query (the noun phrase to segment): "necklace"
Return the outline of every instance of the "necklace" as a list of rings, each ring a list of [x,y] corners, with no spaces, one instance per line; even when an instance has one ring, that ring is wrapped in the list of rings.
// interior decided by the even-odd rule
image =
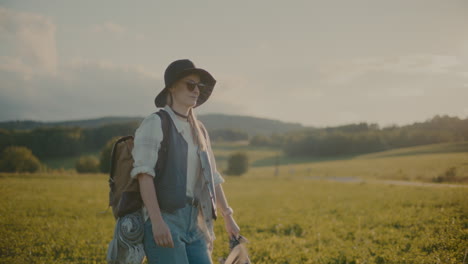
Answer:
[[[171,108],[175,114],[186,119],[188,119],[188,115],[184,115],[177,112],[173,109]]]

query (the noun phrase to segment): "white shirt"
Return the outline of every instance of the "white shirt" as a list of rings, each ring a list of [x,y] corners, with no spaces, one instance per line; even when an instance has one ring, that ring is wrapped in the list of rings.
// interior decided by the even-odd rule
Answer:
[[[132,152],[134,163],[131,173],[131,177],[134,178],[140,173],[146,173],[154,177],[155,177],[155,170],[154,170],[158,157],[158,153],[163,136],[160,117],[156,113],[152,113],[143,120],[135,132],[134,145]],[[188,121],[184,121],[178,118],[170,107],[166,105],[163,109],[170,114],[169,115],[173,121],[177,130],[183,137],[187,143],[188,147],[187,160],[187,195],[193,197],[193,188],[199,173],[200,162],[198,154],[198,146],[193,140],[190,124]],[[207,150],[212,161],[212,166],[215,166],[213,153],[211,148],[211,144],[208,134],[207,137]],[[215,167],[215,172],[213,176],[215,185],[222,183],[224,180]]]

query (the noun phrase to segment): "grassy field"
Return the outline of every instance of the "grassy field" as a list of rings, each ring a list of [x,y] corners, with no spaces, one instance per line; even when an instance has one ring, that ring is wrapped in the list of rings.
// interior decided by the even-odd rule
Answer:
[[[398,186],[366,183],[345,183],[309,180],[275,179],[265,178],[228,178],[224,186],[243,234],[250,240],[249,248],[253,263],[462,263],[465,252],[468,248],[468,188]],[[2,197],[0,204],[0,263],[104,263],[107,245],[113,234],[114,220],[110,212],[104,213],[107,202],[107,190],[106,175],[2,175],[0,182]],[[216,222],[217,239],[215,244],[214,259],[227,255],[227,238],[221,220]]]
[[[322,158],[302,158],[288,157],[277,150],[269,148],[256,149],[248,146],[241,146],[237,147],[220,145],[214,147],[216,155],[218,166],[221,171],[227,167],[226,158],[235,151],[243,151],[247,153],[251,166],[245,177],[273,177],[275,173],[275,158],[279,156],[278,178],[334,178],[338,177],[368,180],[398,180],[424,182],[432,182],[436,178],[444,175],[452,169],[454,174],[454,178],[446,182],[468,183],[468,141],[459,143],[448,143],[398,149],[368,154],[351,156]]]
[[[226,177],[224,188],[244,236],[251,240],[248,245],[253,263],[464,263],[468,262],[468,223],[468,185],[456,187],[440,184],[429,186],[402,186],[382,183],[374,179],[398,179],[428,181],[452,167],[456,167],[456,177],[464,177],[467,173],[468,156],[466,152],[454,151],[451,145],[438,145],[433,147],[404,149],[334,160],[296,161],[282,162],[277,176],[273,176],[274,168],[265,163],[251,168],[247,174],[240,177]],[[105,263],[107,246],[113,235],[114,221],[111,212],[105,212],[108,200],[107,174],[96,174],[53,173],[49,174],[0,174],[0,263]],[[213,255],[214,260],[228,254],[227,236],[221,218],[215,225],[217,238]],[[249,150],[247,146],[217,146],[216,153],[221,167],[228,154],[243,148]],[[266,161],[278,153],[267,149],[251,150],[251,162]],[[327,181],[325,176],[344,177],[354,177],[367,180],[363,182],[349,182]]]
[[[216,157],[218,169],[222,172],[227,168],[227,161],[230,154],[240,151],[247,153],[250,165],[250,171],[243,177],[267,177],[274,176],[276,159],[279,163],[278,178],[291,177],[310,177],[314,178],[341,177],[360,179],[400,180],[409,181],[431,182],[436,178],[447,173],[453,168],[454,178],[451,182],[468,183],[468,142],[448,143],[398,149],[361,155],[316,158],[310,157],[287,157],[280,149],[265,147],[252,147],[244,143],[218,143],[213,146]],[[48,167],[58,169],[73,170],[75,162],[80,157],[65,157],[67,158],[51,159],[43,161]],[[99,152],[92,152],[83,155],[92,155],[99,158]]]

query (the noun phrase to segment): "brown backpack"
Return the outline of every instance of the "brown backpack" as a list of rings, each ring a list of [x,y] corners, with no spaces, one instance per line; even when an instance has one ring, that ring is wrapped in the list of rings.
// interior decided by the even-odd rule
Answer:
[[[109,196],[109,206],[112,208],[113,214],[116,219],[123,216],[141,209],[143,202],[140,195],[139,184],[138,179],[132,179],[130,175],[134,162],[132,151],[134,144],[134,137],[130,135],[119,138],[113,145],[111,156],[111,162],[109,182],[110,189]],[[169,130],[168,132],[169,127],[168,123],[170,118],[167,112],[161,110],[155,113],[160,116],[161,120],[163,135],[163,139],[161,143],[161,147],[158,153],[158,160],[156,164],[156,168],[162,168],[166,164]]]

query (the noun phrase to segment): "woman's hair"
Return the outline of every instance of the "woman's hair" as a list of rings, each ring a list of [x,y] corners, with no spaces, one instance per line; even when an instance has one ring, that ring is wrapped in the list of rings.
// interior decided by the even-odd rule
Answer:
[[[201,127],[200,128],[199,122],[193,110],[194,109],[190,107],[188,117],[188,121],[191,127],[192,132],[193,140],[198,145],[200,150],[204,151],[207,150],[206,141],[204,134]],[[173,103],[173,100],[171,92],[168,92],[167,98],[166,101],[168,105],[172,107]]]
[[[206,144],[206,140],[204,134],[205,133],[201,131],[202,129],[200,126],[199,122],[193,110],[194,109],[190,107],[188,120],[192,129],[192,133],[194,141],[195,142],[197,142],[200,150],[204,151],[207,149]]]

